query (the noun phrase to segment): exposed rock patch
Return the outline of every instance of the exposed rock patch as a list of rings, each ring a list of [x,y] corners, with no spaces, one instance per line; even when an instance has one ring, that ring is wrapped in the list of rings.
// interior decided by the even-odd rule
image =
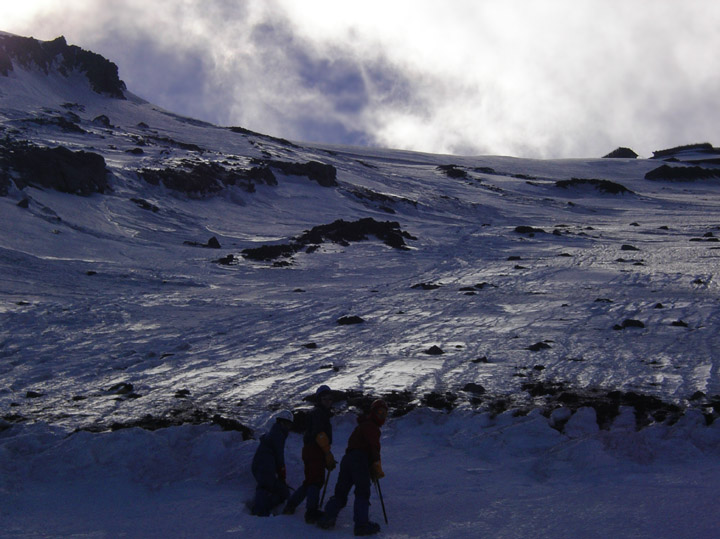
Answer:
[[[556,182],[556,186],[565,189],[576,187],[590,186],[595,188],[598,192],[613,194],[618,194],[633,193],[631,191],[620,184],[608,180],[596,179],[587,179],[573,178],[570,180],[561,180]]]
[[[266,245],[260,247],[244,249],[242,253],[244,257],[255,260],[268,261],[281,257],[290,257],[306,247],[319,244],[328,241],[347,246],[350,242],[367,241],[369,236],[375,236],[388,246],[399,249],[407,249],[405,239],[415,240],[416,238],[401,229],[399,223],[390,221],[380,222],[370,218],[366,218],[356,221],[337,220],[328,225],[319,225],[297,237],[290,244]]]
[[[0,142],[0,147],[3,151],[0,155],[0,190],[12,180],[20,190],[28,186],[54,189],[62,192],[86,196],[95,193],[103,193],[109,189],[108,174],[104,158],[98,154],[82,151],[72,151],[64,147],[47,148],[21,142],[6,142]]]
[[[54,70],[67,78],[74,70],[85,73],[92,89],[96,92],[120,99],[125,99],[124,92],[126,86],[119,78],[117,65],[111,62],[100,55],[73,45],[68,45],[65,38],[61,36],[51,41],[40,41],[33,38],[7,35],[0,35],[0,75],[7,76],[13,71],[15,63],[26,68],[36,66],[46,73]]]

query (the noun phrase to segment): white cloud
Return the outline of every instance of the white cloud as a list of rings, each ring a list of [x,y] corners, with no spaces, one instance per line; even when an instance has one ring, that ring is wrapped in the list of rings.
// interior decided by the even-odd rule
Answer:
[[[48,39],[64,33],[70,42],[100,52],[117,63],[130,89],[166,108],[219,123],[237,125],[288,138],[347,143],[366,143],[436,152],[489,153],[547,157],[596,156],[626,144],[645,156],[660,147],[706,140],[717,143],[720,130],[715,102],[720,83],[716,54],[720,40],[715,27],[720,7],[714,0],[599,1],[549,0],[534,2],[514,0],[472,1],[395,0],[352,2],[318,0],[176,1],[105,0],[97,1],[66,0],[62,2],[28,1],[24,12],[0,6],[0,20],[7,21],[5,30]]]

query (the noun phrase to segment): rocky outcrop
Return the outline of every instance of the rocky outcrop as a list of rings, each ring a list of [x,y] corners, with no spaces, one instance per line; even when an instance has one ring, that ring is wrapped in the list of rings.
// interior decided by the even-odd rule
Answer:
[[[626,147],[619,147],[606,155],[602,158],[627,158],[634,159],[638,157],[638,154],[631,149]]]
[[[63,35],[52,41],[41,41],[31,38],[9,35],[0,35],[0,75],[7,76],[17,65],[28,68],[34,66],[47,73],[53,70],[67,77],[73,70],[85,73],[92,88],[95,92],[119,99],[125,99],[124,92],[126,87],[123,81],[119,79],[117,65],[100,55],[73,45],[68,45]]]
[[[277,185],[277,181],[271,170],[266,167],[255,167],[250,170],[227,168],[217,163],[187,161],[178,167],[170,167],[163,169],[144,169],[138,172],[139,176],[147,182],[153,185],[163,184],[167,188],[188,194],[203,195],[217,193],[227,186],[234,185],[242,188],[248,192],[255,192],[255,184]]]
[[[587,179],[573,178],[570,180],[561,180],[556,182],[556,186],[565,189],[575,187],[590,186],[603,193],[616,194],[633,193],[622,185],[608,180],[596,179]]]
[[[6,191],[11,181],[20,189],[30,186],[55,189],[62,192],[86,196],[95,193],[103,193],[109,189],[105,159],[100,155],[91,152],[73,151],[61,146],[53,148],[40,147],[27,143],[13,142],[0,145],[3,151],[0,155],[0,192]]]

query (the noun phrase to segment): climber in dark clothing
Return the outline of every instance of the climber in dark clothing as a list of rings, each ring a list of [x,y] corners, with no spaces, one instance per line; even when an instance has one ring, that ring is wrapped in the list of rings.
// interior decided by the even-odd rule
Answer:
[[[322,528],[329,529],[334,526],[339,511],[346,506],[350,488],[355,487],[354,513],[355,535],[369,535],[377,533],[380,529],[379,524],[369,521],[369,502],[371,481],[375,481],[385,476],[381,466],[380,449],[380,428],[386,420],[388,408],[384,400],[377,400],[372,403],[369,415],[358,417],[358,425],[351,434],[346,452],[341,461],[339,475],[334,494],[326,505],[324,513],[317,524]]]
[[[282,411],[275,416],[276,420],[269,431],[260,438],[260,443],[257,449],[252,462],[252,473],[257,482],[255,497],[251,510],[252,514],[259,516],[269,516],[273,508],[288,498],[289,490],[286,482],[286,474],[284,452],[286,439],[293,423],[292,413],[288,411]]]
[[[319,508],[319,502],[320,492],[325,480],[326,469],[332,471],[336,466],[336,462],[330,448],[332,443],[331,409],[333,400],[330,388],[326,385],[321,385],[315,393],[315,406],[308,416],[308,425],[303,439],[304,443],[302,454],[304,465],[305,478],[303,483],[291,496],[283,512],[285,514],[293,514],[298,505],[307,497],[305,517],[305,521],[309,523],[315,523],[322,514]]]

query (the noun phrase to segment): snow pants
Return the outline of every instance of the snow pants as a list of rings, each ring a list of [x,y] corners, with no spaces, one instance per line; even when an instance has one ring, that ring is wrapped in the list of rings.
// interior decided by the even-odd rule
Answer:
[[[325,480],[325,454],[320,447],[313,443],[304,446],[302,452],[302,457],[304,464],[304,468],[305,478],[303,483],[293,494],[288,501],[288,506],[294,508],[300,505],[307,496],[306,511],[318,510],[320,492]]]
[[[278,476],[274,460],[268,456],[268,458],[261,458],[254,460],[252,468],[252,472],[257,482],[255,497],[252,509],[253,514],[260,516],[269,516],[273,508],[288,498],[289,490],[285,482]]]
[[[354,522],[356,526],[369,523],[369,504],[371,478],[367,452],[360,450],[352,450],[344,455],[341,461],[339,475],[334,494],[326,504],[324,520],[331,521],[335,520],[340,510],[346,506],[350,490],[354,485]]]

